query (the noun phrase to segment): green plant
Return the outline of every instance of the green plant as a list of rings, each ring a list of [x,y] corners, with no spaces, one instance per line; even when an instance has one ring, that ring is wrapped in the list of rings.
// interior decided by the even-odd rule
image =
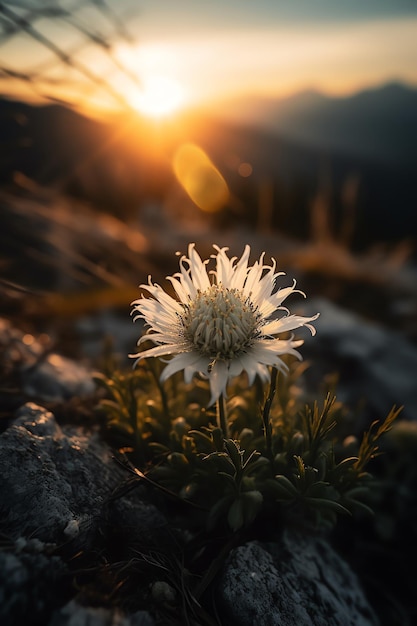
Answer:
[[[328,394],[321,406],[316,402],[311,406],[303,407],[290,396],[299,372],[295,368],[290,376],[279,381],[280,395],[276,398],[277,372],[272,370],[270,386],[262,394],[256,386],[241,392],[239,379],[231,389],[236,392],[228,406],[232,437],[226,437],[216,422],[216,413],[197,401],[196,389],[177,378],[172,384],[173,396],[159,388],[158,376],[143,364],[138,371],[124,373],[116,372],[110,379],[100,374],[97,378],[110,396],[101,400],[101,408],[107,413],[107,424],[113,435],[123,433],[123,447],[132,453],[132,461],[138,465],[138,475],[147,478],[173,497],[192,504],[197,510],[205,511],[204,522],[197,519],[209,533],[219,527],[228,527],[232,532],[247,528],[262,520],[276,521],[277,526],[294,517],[307,524],[331,526],[335,523],[339,514],[349,514],[359,510],[371,512],[366,500],[373,478],[364,468],[379,452],[379,438],[391,427],[400,410],[393,409],[382,424],[373,423],[358,446],[356,455],[344,457],[338,444],[337,427],[343,408]],[[206,383],[202,381],[196,387],[205,402],[207,396]],[[183,407],[182,415],[178,413],[178,407]]]

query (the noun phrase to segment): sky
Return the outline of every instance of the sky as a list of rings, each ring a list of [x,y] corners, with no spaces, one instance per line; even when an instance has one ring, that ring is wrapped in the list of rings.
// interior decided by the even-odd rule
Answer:
[[[107,0],[108,12],[99,11],[93,1],[65,0],[47,3],[67,10],[67,14],[54,18],[32,19],[40,7],[46,4],[40,0],[15,0],[1,4],[0,13],[3,34],[0,38],[0,66],[3,70],[0,91],[34,95],[47,94],[74,100],[88,100],[95,106],[118,106],[122,99],[154,115],[181,106],[202,105],[242,95],[280,97],[305,89],[318,89],[330,94],[343,95],[398,79],[417,86],[417,0],[230,0]],[[44,42],[36,41],[32,32],[8,34],[6,28],[14,20],[13,15],[24,16]],[[72,67],[57,59],[56,52],[45,46],[45,39],[72,56]],[[87,42],[85,31],[102,36],[111,46],[110,50]],[[10,70],[32,80],[10,79]],[[39,84],[39,76],[48,79]]]

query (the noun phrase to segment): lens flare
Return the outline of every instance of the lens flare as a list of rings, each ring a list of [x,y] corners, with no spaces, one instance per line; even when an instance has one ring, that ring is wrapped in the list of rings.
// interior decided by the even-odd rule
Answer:
[[[173,166],[176,177],[189,196],[198,207],[204,211],[209,212],[215,212],[223,208],[229,200],[229,192],[227,184],[223,177],[204,150],[192,143],[187,143],[180,146],[174,155]]]

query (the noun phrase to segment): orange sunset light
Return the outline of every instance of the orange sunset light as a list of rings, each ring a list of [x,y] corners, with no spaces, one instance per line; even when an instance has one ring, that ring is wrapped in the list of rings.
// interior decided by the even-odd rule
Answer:
[[[132,94],[127,93],[127,98],[131,106],[143,114],[150,117],[157,118],[165,117],[175,113],[180,109],[184,102],[184,90],[178,80],[164,75],[155,75],[143,80],[143,89],[137,90]]]
[[[116,77],[114,85],[124,96],[130,105],[141,114],[156,119],[169,117],[180,111],[183,107],[187,105],[190,98],[188,82],[184,77],[184,59],[179,57],[171,46],[160,43],[129,46],[120,45],[115,49],[119,61],[137,80],[140,84],[126,80],[118,82],[120,77]]]

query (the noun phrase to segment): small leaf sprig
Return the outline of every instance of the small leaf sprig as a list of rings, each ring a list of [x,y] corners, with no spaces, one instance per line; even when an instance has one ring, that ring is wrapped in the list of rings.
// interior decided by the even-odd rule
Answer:
[[[265,391],[263,405],[256,404],[260,391],[255,388],[237,403],[232,401],[231,419],[232,437],[225,437],[222,429],[217,426],[214,411],[204,409],[204,402],[188,402],[186,384],[175,385],[175,400],[166,395],[164,400],[149,402],[149,396],[139,389],[137,371],[123,375],[116,373],[109,379],[98,377],[111,397],[102,399],[101,407],[106,412],[110,429],[119,424],[131,424],[124,432],[135,462],[141,463],[140,472],[149,477],[154,485],[160,484],[164,491],[205,511],[204,522],[196,519],[209,533],[224,525],[234,532],[249,527],[266,518],[282,523],[296,517],[303,522],[329,527],[336,523],[338,515],[371,510],[366,503],[373,477],[365,469],[370,461],[379,453],[379,440],[390,428],[401,410],[394,408],[382,423],[374,422],[364,435],[356,456],[336,458],[337,422],[341,407],[331,395],[326,397],[321,408],[317,402],[303,410],[295,403],[286,403],[275,397],[277,374],[272,371],[270,387]],[[156,398],[155,377],[150,373],[147,379],[142,371],[140,382],[152,398]],[[185,407],[184,416],[172,416],[173,407]],[[281,387],[295,384],[291,375]],[[233,420],[236,409],[239,415]]]

